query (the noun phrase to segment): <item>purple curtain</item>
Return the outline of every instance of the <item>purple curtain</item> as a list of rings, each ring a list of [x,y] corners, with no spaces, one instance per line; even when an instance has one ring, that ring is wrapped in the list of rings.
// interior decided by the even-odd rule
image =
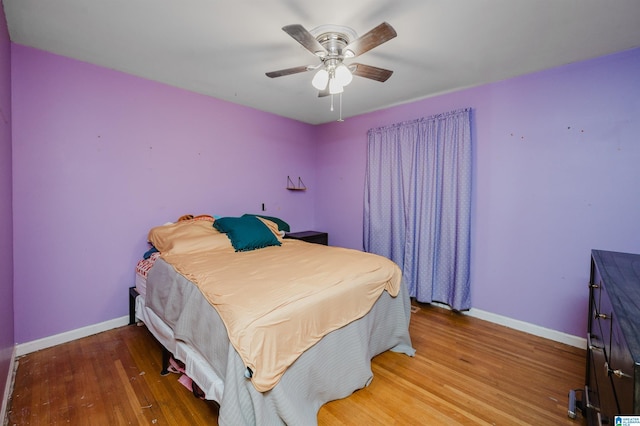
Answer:
[[[428,303],[434,301],[444,303],[456,310],[467,310],[471,307],[470,292],[470,226],[471,204],[471,110],[467,108],[416,120],[369,130],[364,211],[364,247],[366,251],[382,255],[396,262],[400,267],[410,295],[420,302]]]

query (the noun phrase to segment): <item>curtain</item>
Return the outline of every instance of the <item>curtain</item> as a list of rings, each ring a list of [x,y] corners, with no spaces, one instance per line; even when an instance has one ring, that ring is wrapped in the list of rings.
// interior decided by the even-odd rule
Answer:
[[[471,142],[471,109],[463,109],[430,117],[369,130],[368,139],[364,216],[364,247],[366,251],[382,255],[396,262],[400,267],[410,295],[420,302],[429,303],[433,301],[445,303],[455,310],[468,310],[471,304],[470,295]]]

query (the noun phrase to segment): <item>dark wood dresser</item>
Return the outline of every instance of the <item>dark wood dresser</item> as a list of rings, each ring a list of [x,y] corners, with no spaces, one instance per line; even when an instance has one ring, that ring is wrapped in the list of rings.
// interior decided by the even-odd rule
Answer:
[[[285,238],[297,239],[300,240],[312,243],[315,243],[324,245],[328,245],[328,235],[326,232],[310,231],[301,231],[303,232],[286,233]]]
[[[615,415],[640,415],[640,255],[597,250],[592,250],[591,262],[589,312],[587,342],[586,384],[581,407],[589,425],[614,424]]]

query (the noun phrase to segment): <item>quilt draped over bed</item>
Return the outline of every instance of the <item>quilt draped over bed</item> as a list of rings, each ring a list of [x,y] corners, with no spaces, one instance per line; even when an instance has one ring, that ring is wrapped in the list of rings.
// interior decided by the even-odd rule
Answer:
[[[162,258],[169,263],[180,273],[197,285],[210,304],[217,310],[228,331],[231,343],[252,373],[252,383],[259,392],[268,391],[276,385],[287,368],[304,352],[328,333],[364,316],[384,291],[395,297],[400,290],[401,272],[395,263],[381,256],[349,249],[324,246],[286,239],[280,245],[247,252],[235,252],[232,247],[217,248],[195,252],[170,252],[162,254]]]

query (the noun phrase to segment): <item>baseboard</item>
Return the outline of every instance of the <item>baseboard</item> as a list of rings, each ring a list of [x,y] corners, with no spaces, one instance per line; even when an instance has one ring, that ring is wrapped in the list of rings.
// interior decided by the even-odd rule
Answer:
[[[586,349],[587,339],[507,317],[474,308],[469,309],[464,314],[498,324],[534,335],[545,338],[579,348]],[[67,332],[25,343],[16,345],[14,349],[15,356],[20,356],[43,349],[122,326],[129,324],[129,316],[122,317]],[[431,303],[447,309],[451,309],[447,305],[435,302]]]
[[[587,344],[586,338],[581,337],[550,329],[533,324],[484,311],[473,308],[468,313],[468,315],[502,325],[514,329],[551,340],[586,350]]]
[[[129,324],[129,315],[84,327],[44,338],[16,345],[16,356],[20,356],[43,349],[85,337]]]
[[[465,311],[464,314],[477,318],[501,325],[523,332],[554,341],[583,349],[586,349],[587,345],[586,338],[583,338],[522,321],[503,316],[474,308],[472,308],[468,311]],[[433,302],[433,304],[439,306],[449,309],[447,305]]]
[[[586,339],[565,333],[507,317],[474,308],[469,309],[464,314],[498,324],[534,335],[576,347],[586,349]],[[124,316],[115,319],[74,330],[25,343],[16,345],[15,350],[16,356],[20,356],[43,349],[116,328],[129,324],[129,316]],[[435,302],[431,304],[449,309],[447,305]]]
[[[2,425],[8,424],[7,412],[9,400],[12,393],[13,386],[15,378],[15,372],[17,367],[16,358],[16,346],[13,346],[12,353],[10,360],[5,387],[3,394],[2,404],[0,410],[0,420]]]

